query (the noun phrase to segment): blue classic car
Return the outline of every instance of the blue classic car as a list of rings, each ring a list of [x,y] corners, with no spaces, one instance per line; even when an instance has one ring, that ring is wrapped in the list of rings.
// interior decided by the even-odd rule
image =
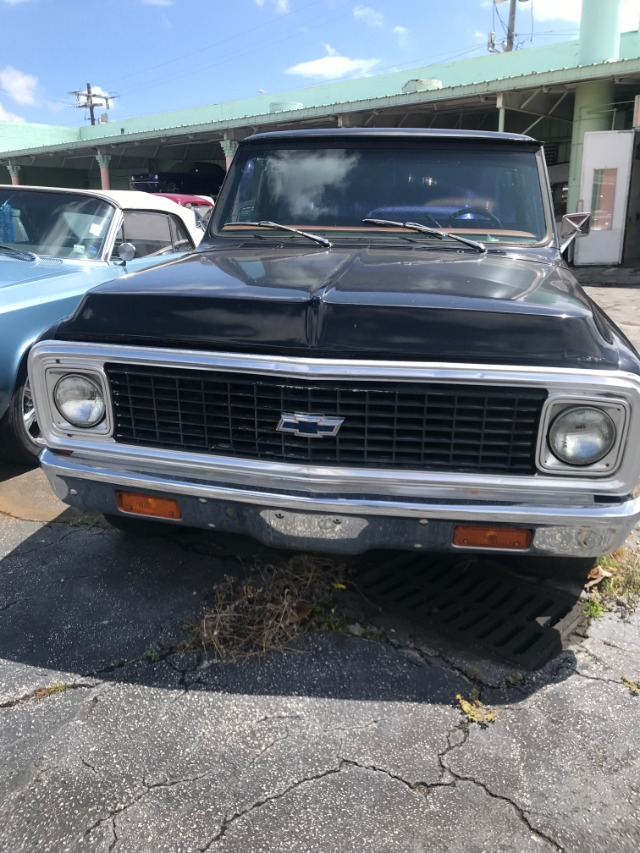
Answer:
[[[44,330],[73,311],[86,291],[98,284],[178,256],[195,248],[202,236],[193,212],[166,199],[142,192],[128,191],[93,191],[0,185],[0,457],[14,464],[35,464],[41,443],[27,376],[26,360],[30,347]]]

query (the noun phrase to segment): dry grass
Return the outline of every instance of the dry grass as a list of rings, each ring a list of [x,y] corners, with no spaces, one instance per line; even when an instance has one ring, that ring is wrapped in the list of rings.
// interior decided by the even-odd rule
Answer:
[[[479,691],[475,688],[471,693],[469,700],[465,699],[461,694],[456,694],[456,699],[462,712],[469,722],[474,722],[484,727],[495,720],[498,716],[499,710],[486,708],[479,698]]]
[[[640,602],[640,552],[623,547],[599,560],[598,564],[591,574],[596,577],[599,569],[604,570],[602,580],[592,588],[591,596],[593,603],[604,611],[618,609],[626,613],[635,609]]]
[[[628,688],[632,696],[640,696],[640,680],[634,680],[623,674],[621,680],[623,685]]]
[[[314,627],[337,628],[339,621],[330,605],[337,590],[344,589],[344,567],[331,559],[315,555],[301,554],[293,557],[282,565],[254,565],[248,578],[241,580],[230,575],[213,587],[213,603],[206,607],[200,620],[190,626],[192,635],[191,647],[198,647],[213,651],[216,658],[222,662],[241,661],[262,656],[272,651],[287,649],[295,638]]]

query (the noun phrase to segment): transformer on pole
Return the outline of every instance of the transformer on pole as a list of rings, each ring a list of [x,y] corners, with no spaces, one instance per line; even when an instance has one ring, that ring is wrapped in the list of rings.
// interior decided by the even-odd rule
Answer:
[[[103,107],[109,110],[111,101],[117,96],[93,92],[91,84],[87,83],[86,90],[78,90],[70,91],[69,94],[76,96],[76,107],[89,110],[90,121],[91,125],[96,125],[95,111],[96,107]]]

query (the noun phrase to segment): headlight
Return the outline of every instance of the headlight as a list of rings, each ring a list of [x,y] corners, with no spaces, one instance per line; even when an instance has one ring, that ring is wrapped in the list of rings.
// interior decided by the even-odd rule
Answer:
[[[599,461],[611,451],[616,439],[616,429],[611,417],[601,409],[583,406],[566,409],[554,419],[549,430],[548,443],[553,454],[562,462],[577,466],[586,466]]]
[[[70,423],[75,426],[89,428],[97,425],[104,419],[106,411],[103,393],[98,383],[89,377],[77,374],[68,374],[60,379],[55,386],[53,394],[55,405],[62,416]]]

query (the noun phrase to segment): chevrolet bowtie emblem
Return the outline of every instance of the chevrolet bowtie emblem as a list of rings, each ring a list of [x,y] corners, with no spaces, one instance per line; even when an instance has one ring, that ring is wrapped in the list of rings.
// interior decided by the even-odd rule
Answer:
[[[336,435],[345,418],[325,416],[320,414],[302,413],[292,413],[282,412],[277,428],[278,431],[309,438],[318,438]]]

